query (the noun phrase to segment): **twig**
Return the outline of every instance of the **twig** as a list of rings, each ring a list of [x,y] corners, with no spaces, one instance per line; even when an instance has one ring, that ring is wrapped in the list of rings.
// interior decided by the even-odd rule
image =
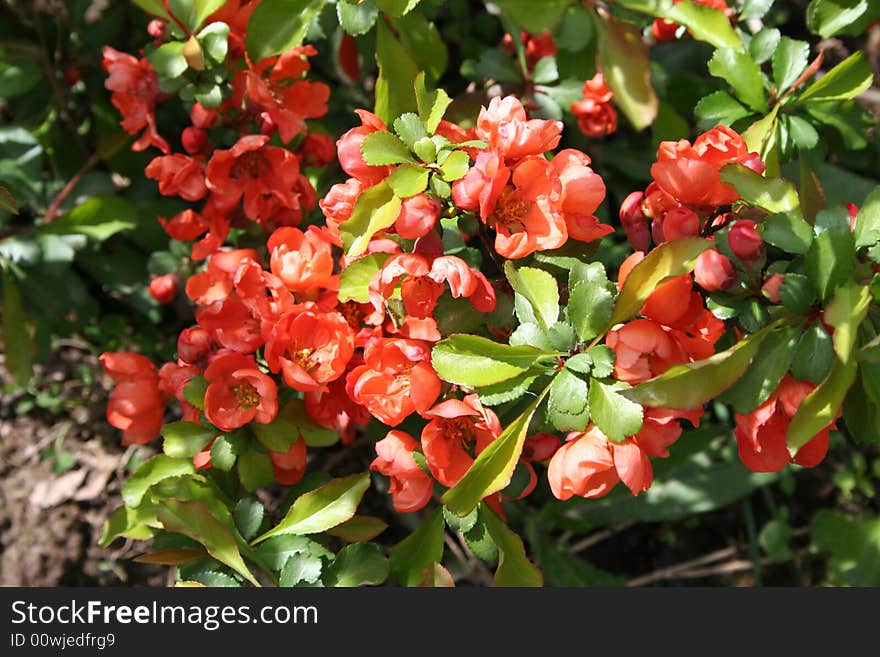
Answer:
[[[573,555],[585,550],[592,546],[601,542],[607,539],[629,527],[632,523],[627,523],[595,532],[571,546],[570,551]]]
[[[93,153],[86,161],[80,169],[59,192],[48,209],[45,216],[45,222],[49,223],[54,220],[59,211],[60,207],[84,175],[94,167],[100,159],[97,153]]]
[[[730,547],[721,549],[691,560],[660,569],[644,575],[632,579],[627,582],[627,586],[632,587],[642,586],[648,584],[658,581],[676,578],[679,573],[687,571],[697,567],[704,566],[725,559],[736,556],[737,552],[737,546]]]

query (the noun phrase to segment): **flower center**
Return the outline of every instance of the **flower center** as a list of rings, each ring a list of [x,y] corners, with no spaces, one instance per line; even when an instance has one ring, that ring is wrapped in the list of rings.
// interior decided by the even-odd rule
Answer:
[[[341,313],[346,321],[353,330],[358,331],[362,328],[362,324],[365,314],[359,303],[353,300],[350,300],[340,305],[338,309]]]
[[[251,383],[244,382],[236,385],[231,388],[233,395],[240,406],[246,409],[255,407],[260,404],[261,398],[255,387]]]
[[[528,213],[529,208],[528,204],[521,200],[515,199],[502,199],[496,208],[493,217],[497,224],[501,224],[509,230],[513,232],[520,232],[525,229],[522,221]]]
[[[471,419],[466,417],[459,417],[446,420],[445,425],[445,433],[448,439],[458,443],[464,451],[475,458],[475,446],[476,438],[474,429],[474,425]]]
[[[250,178],[254,179],[259,178],[267,171],[269,167],[268,163],[261,153],[257,151],[251,151],[240,156],[236,161],[231,170],[231,177],[237,179],[246,178]]]
[[[290,360],[304,370],[309,371],[318,366],[318,363],[313,356],[315,349],[313,348],[302,348],[304,349],[292,350],[290,353]]]

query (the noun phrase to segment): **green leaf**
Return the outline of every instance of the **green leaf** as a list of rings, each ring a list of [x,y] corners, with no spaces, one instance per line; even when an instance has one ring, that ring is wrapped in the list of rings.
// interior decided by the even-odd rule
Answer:
[[[814,384],[819,384],[827,377],[834,361],[834,350],[831,338],[820,322],[816,321],[804,331],[799,340],[795,349],[791,365],[791,373],[796,379],[809,381]]]
[[[340,225],[340,233],[349,257],[355,257],[365,253],[370,241],[375,234],[391,226],[398,217],[401,206],[401,199],[396,196],[387,182],[383,181],[361,193],[354,207],[351,217],[347,221]]]
[[[244,497],[239,500],[233,511],[233,515],[236,526],[241,534],[245,539],[249,539],[256,535],[259,530],[264,517],[264,509],[262,504],[258,500],[248,497]]]
[[[567,369],[563,369],[556,374],[551,385],[548,399],[547,414],[548,421],[559,431],[584,431],[589,421],[588,385],[584,379],[575,375]]]
[[[97,196],[88,199],[80,205],[49,223],[41,226],[37,229],[37,234],[82,234],[97,242],[102,242],[118,232],[133,229],[137,224],[136,218],[137,212],[132,203],[119,197]]]
[[[311,534],[325,531],[344,522],[353,516],[360,501],[370,482],[369,473],[361,473],[342,478],[334,479],[325,485],[298,498],[278,525],[256,539],[254,545],[271,537],[286,534]]]
[[[799,116],[793,114],[784,116],[791,139],[798,148],[802,150],[810,150],[814,148],[818,142],[819,134],[810,122]]]
[[[237,458],[237,472],[243,486],[249,493],[270,485],[274,480],[274,468],[267,453],[249,449],[242,452]]]
[[[196,473],[191,459],[176,459],[166,455],[160,454],[145,462],[132,474],[122,487],[122,497],[125,504],[130,507],[138,507],[148,489],[155,484],[167,478]]]
[[[621,442],[627,437],[634,435],[641,429],[643,420],[643,410],[640,405],[623,396],[622,392],[627,386],[623,383],[612,385],[604,383],[596,379],[592,379],[589,386],[589,404],[592,420],[601,431],[612,441]]]
[[[378,8],[392,16],[398,17],[406,14],[416,7],[419,4],[420,0],[374,0],[374,1]]]
[[[693,111],[701,129],[709,129],[717,125],[731,125],[737,121],[753,113],[725,91],[716,91],[700,99]]]
[[[788,427],[786,438],[789,451],[793,455],[819,432],[836,418],[847,392],[855,380],[857,372],[857,363],[855,359],[846,363],[836,360],[827,378],[804,399]]]
[[[515,377],[489,386],[481,387],[478,391],[481,403],[487,406],[495,406],[519,399],[526,394],[538,375],[534,372],[528,371]]]
[[[720,400],[733,406],[736,413],[745,415],[764,403],[777,388],[782,379],[788,371],[791,364],[795,346],[798,339],[798,327],[790,326],[774,330],[770,330],[761,343],[757,353],[745,373],[729,388],[719,396]]]
[[[789,253],[802,255],[807,252],[813,240],[813,232],[811,226],[797,214],[778,213],[766,217],[760,227],[762,240]]]
[[[362,303],[369,303],[369,284],[373,277],[390,257],[390,254],[380,254],[367,255],[347,264],[340,274],[338,298],[340,302],[352,300]]]
[[[167,499],[162,501],[158,508],[158,518],[167,531],[180,533],[201,543],[211,556],[240,574],[256,586],[260,586],[243,560],[234,536],[228,527],[211,513],[207,507],[198,501]]]
[[[417,67],[425,72],[427,80],[432,83],[436,82],[445,72],[448,64],[448,52],[440,32],[434,22],[430,20],[420,12],[410,12],[404,16],[396,18],[392,21],[402,45],[406,52],[410,54]]]
[[[379,518],[373,516],[359,515],[355,515],[350,519],[331,529],[326,533],[340,538],[351,543],[368,541],[382,533],[388,527],[387,523]]]
[[[420,72],[417,64],[383,21],[377,21],[376,57],[379,68],[379,75],[375,85],[375,112],[386,124],[391,124],[395,118],[407,112],[416,110],[416,96],[412,82]],[[429,123],[420,112],[420,116],[427,124]],[[431,133],[437,127],[431,128],[429,124],[428,129]]]
[[[356,4],[343,1],[336,3],[337,13],[339,23],[343,30],[349,34],[355,36],[363,35],[370,31],[375,24],[379,13],[377,8],[373,0],[363,0]]]
[[[731,26],[729,18],[721,11],[712,7],[685,0],[669,7],[664,13],[664,17],[688,28],[695,39],[706,42],[718,48],[730,48],[736,51],[742,51],[743,47],[742,43],[735,31]]]
[[[402,164],[394,169],[386,180],[396,196],[402,199],[408,198],[423,193],[427,186],[430,173],[429,169],[416,164]]]
[[[191,32],[196,32],[208,17],[219,9],[224,5],[225,0],[169,0],[168,6],[173,13],[175,17],[188,27]]]
[[[855,237],[855,244],[857,249],[867,246],[871,246],[880,241],[880,187],[876,187],[868,196],[863,203],[856,218],[854,233]]]
[[[389,132],[378,131],[368,134],[361,145],[361,152],[364,160],[367,164],[377,166],[402,163],[414,163],[415,161],[409,149],[400,138]]]
[[[0,208],[14,215],[19,214],[19,207],[14,196],[4,187],[0,184]]]
[[[469,530],[463,534],[467,546],[473,554],[483,561],[490,563],[494,563],[498,561],[499,554],[498,548],[487,531],[485,523],[481,519]],[[479,512],[479,506],[474,510]]]
[[[729,348],[703,360],[674,366],[659,376],[644,382],[622,393],[627,398],[647,406],[680,409],[697,409],[733,385],[749,366],[761,343],[768,333],[768,328],[741,340]]]
[[[847,29],[867,12],[869,8],[868,0],[811,0],[806,13],[807,25],[810,31],[824,38],[828,38]]]
[[[217,437],[211,446],[210,453],[212,467],[225,472],[229,472],[234,465],[237,458],[237,453],[226,435],[222,435]]]
[[[160,431],[164,439],[163,444],[163,452],[173,458],[189,458],[200,452],[217,433],[215,427],[206,427],[198,423],[179,421],[164,425]]]
[[[323,578],[324,585],[332,587],[355,587],[365,585],[378,585],[383,583],[388,577],[390,570],[389,560],[385,557],[380,546],[374,543],[356,543],[344,547],[338,554],[336,558],[327,568]]]
[[[596,378],[605,378],[612,375],[615,358],[615,352],[605,345],[596,345],[587,352],[592,362],[592,376]]]
[[[298,554],[309,554],[314,557],[333,557],[333,555],[320,544],[315,541],[304,536],[298,536],[289,534],[271,538],[260,544],[255,551],[257,557],[271,569],[277,571],[282,570],[287,563],[291,556]]]
[[[174,79],[182,75],[188,68],[188,64],[183,54],[184,43],[179,41],[174,41],[163,44],[148,56],[148,60],[157,74],[165,78]]]
[[[408,148],[412,149],[415,143],[428,136],[425,126],[417,114],[411,112],[407,112],[395,119],[393,126],[395,132]]]
[[[505,488],[510,482],[521,453],[531,420],[538,406],[549,390],[545,389],[496,439],[479,454],[463,478],[443,495],[442,501],[450,511],[460,516],[464,516],[471,512],[483,498]]]
[[[619,294],[608,327],[634,317],[657,286],[668,278],[688,273],[692,270],[699,254],[711,247],[712,243],[702,238],[693,237],[674,240],[662,244],[649,253],[647,257],[634,267],[627,278]]]
[[[535,65],[532,74],[532,82],[536,84],[549,84],[558,80],[559,75],[555,56],[545,56],[538,60]]]
[[[171,20],[163,4],[162,0],[133,0],[133,3],[148,13],[158,16],[168,21]]]
[[[444,520],[451,530],[465,533],[471,530],[476,524],[479,518],[479,507],[475,507],[467,516],[460,517],[449,511],[446,507],[442,507]]]
[[[773,80],[777,89],[777,97],[782,95],[799,77],[807,67],[809,54],[809,45],[806,41],[795,40],[788,37],[782,37],[779,41],[772,59]]]
[[[33,371],[34,344],[21,303],[20,292],[10,271],[6,268],[1,268],[3,281],[2,336],[4,346],[5,366],[18,385],[23,387],[27,385],[31,378]]]
[[[326,0],[263,0],[252,13],[246,32],[246,48],[251,60],[255,63],[284,52],[302,44],[312,20],[323,8]]]
[[[802,274],[786,273],[782,284],[779,289],[781,300],[786,309],[795,314],[803,314],[816,302],[815,294],[808,278]]]
[[[528,560],[521,538],[504,523],[492,509],[485,505],[480,506],[480,517],[499,552],[499,561],[494,580],[495,586],[538,587],[543,586],[543,577],[539,569]]]
[[[527,346],[508,346],[482,337],[465,334],[455,334],[437,343],[432,352],[432,364],[440,377],[448,382],[471,387],[487,386],[511,379],[539,365],[541,360],[556,354]]]
[[[443,179],[448,182],[452,182],[465,176],[469,168],[470,158],[466,151],[461,150],[457,150],[450,153],[443,162],[440,168]]]
[[[599,22],[599,52],[606,81],[614,94],[615,102],[637,131],[641,130],[651,125],[658,112],[659,102],[650,80],[650,65],[647,48],[643,42],[639,28],[633,24],[617,20],[610,16],[605,20]]]
[[[778,29],[765,27],[753,36],[749,43],[748,50],[751,56],[757,63],[762,64],[772,58],[776,53],[781,40],[781,35]]]
[[[208,383],[204,376],[199,375],[193,377],[184,388],[184,396],[187,402],[201,410],[204,408],[204,398]]]
[[[864,92],[871,86],[873,79],[873,72],[860,51],[855,53],[826,73],[803,92],[798,99],[799,103],[809,102],[817,103],[835,100],[844,100],[854,98]]]
[[[880,517],[851,518],[828,509],[822,509],[814,516],[811,526],[811,544],[813,548],[830,553],[829,566],[832,583],[841,585],[865,587],[880,585]]]
[[[725,80],[733,89],[736,96],[748,106],[757,112],[764,113],[768,110],[761,74],[760,66],[746,53],[732,48],[727,47],[717,49],[709,63],[709,72],[714,76]]]
[[[848,362],[852,356],[852,352],[857,340],[859,327],[865,319],[871,300],[871,295],[869,287],[860,285],[851,280],[839,287],[825,310],[824,321],[834,328],[833,342],[834,350],[842,362]]]
[[[444,526],[443,515],[440,508],[431,512],[412,533],[392,548],[390,562],[391,571],[396,581],[403,586],[416,586],[423,580],[425,569],[432,564],[442,561],[444,546]]]
[[[600,569],[571,552],[567,547],[542,531],[536,540],[530,538],[530,543],[534,545],[536,559],[539,564],[547,586],[558,587],[585,587],[589,586],[598,587],[622,586],[626,584],[625,578]]]
[[[720,178],[722,182],[731,186],[738,192],[742,200],[752,205],[763,209],[770,213],[793,213],[800,216],[800,205],[796,189],[790,182],[782,178],[766,178],[742,165],[734,163],[724,166],[720,172]]]
[[[829,299],[836,289],[850,278],[854,269],[856,254],[855,243],[849,227],[849,219],[847,211],[841,207],[833,210],[824,210],[818,213],[816,223],[817,234],[805,257],[806,272],[819,298],[823,300]]]
[[[552,29],[562,16],[570,3],[568,0],[543,0],[537,3],[532,0],[496,0],[495,4],[524,30],[530,33],[537,34]]]
[[[4,60],[0,60],[0,98],[9,99],[25,94],[35,87],[42,80],[42,73],[39,63],[33,59],[23,57],[6,59],[4,54]]]
[[[145,540],[152,537],[155,531],[150,525],[159,526],[155,513],[155,509],[150,505],[144,504],[137,508],[132,508],[124,505],[115,509],[106,520],[102,528],[102,533],[97,545],[106,548],[118,537],[129,538],[135,540]]]
[[[504,263],[504,272],[513,289],[527,300],[539,325],[546,331],[553,324],[557,321],[559,314],[559,293],[556,281],[549,273],[543,270],[527,267],[516,268],[511,260]]]
[[[608,281],[603,265],[599,263],[591,263],[588,265],[578,264],[571,269],[569,281],[569,300],[567,308],[567,317],[582,341],[587,341],[599,335],[608,324],[614,308],[615,289],[613,284]]]
[[[452,100],[443,89],[433,90],[427,90],[424,72],[419,72],[415,79],[414,89],[415,93],[419,117],[425,124],[427,131],[432,134],[435,132],[446,111]]]
[[[321,577],[324,564],[321,558],[308,552],[298,552],[293,554],[289,557],[281,570],[279,580],[279,586],[284,587],[294,587],[301,584],[315,584]]]
[[[767,115],[757,120],[748,127],[742,134],[743,139],[750,151],[755,151],[764,156],[766,156],[771,139],[775,133],[780,104],[776,104]]]

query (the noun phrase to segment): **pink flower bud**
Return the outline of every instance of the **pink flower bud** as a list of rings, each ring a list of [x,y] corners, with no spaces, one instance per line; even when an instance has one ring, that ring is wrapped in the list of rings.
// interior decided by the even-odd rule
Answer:
[[[434,227],[439,217],[440,207],[438,202],[424,194],[420,194],[404,200],[399,214],[394,225],[398,235],[405,239],[416,239],[424,236]]]
[[[662,230],[665,241],[670,241],[686,237],[699,236],[700,224],[699,217],[690,208],[680,207],[668,211],[663,218],[662,223]]]
[[[737,282],[737,273],[730,259],[713,248],[702,253],[697,258],[694,271],[695,280],[703,289],[710,292],[726,290]]]
[[[195,326],[183,330],[180,334],[177,343],[177,347],[178,357],[185,362],[193,364],[199,363],[203,359],[210,353],[213,347],[213,341],[210,333],[205,329],[199,326]]]
[[[171,273],[154,278],[149,285],[149,294],[160,304],[169,304],[176,296],[179,289],[179,276],[175,273]]]
[[[763,241],[756,229],[756,222],[746,219],[741,219],[732,225],[728,234],[728,241],[731,249],[735,255],[743,261],[747,263],[757,260],[763,255]]]
[[[780,288],[784,280],[784,275],[780,273],[776,273],[767,277],[762,287],[762,292],[772,303],[781,303]]]
[[[208,141],[207,134],[204,129],[191,126],[184,129],[181,135],[181,142],[184,148],[190,155],[194,155],[203,151]]]
[[[648,224],[648,218],[643,211],[642,204],[644,197],[644,192],[632,192],[622,203],[619,214],[622,225],[628,240],[635,250],[646,251],[650,248],[651,236]]]

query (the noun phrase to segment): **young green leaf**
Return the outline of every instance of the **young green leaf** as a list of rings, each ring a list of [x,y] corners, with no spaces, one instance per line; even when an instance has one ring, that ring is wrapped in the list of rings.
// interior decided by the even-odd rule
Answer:
[[[435,132],[446,111],[452,100],[443,89],[433,90],[427,90],[424,72],[419,72],[415,77],[414,87],[419,117],[425,124],[427,131],[432,134]]]
[[[169,456],[175,458],[189,458],[200,452],[217,433],[215,427],[206,427],[198,423],[178,421],[164,425],[160,431],[164,439],[163,444],[163,451]]]
[[[386,180],[396,196],[402,199],[408,198],[424,192],[428,184],[430,171],[422,166],[414,164],[403,164],[395,168]]]
[[[373,277],[390,257],[389,254],[378,253],[366,255],[347,264],[340,274],[338,298],[340,302],[352,300],[362,303],[369,303],[369,284]]]
[[[858,329],[866,317],[871,299],[870,288],[858,284],[853,281],[848,281],[838,289],[825,311],[824,321],[835,328],[833,338],[834,350],[841,361],[846,362],[850,360],[858,335]]]
[[[138,507],[148,489],[155,484],[167,478],[195,473],[195,468],[191,459],[176,459],[163,454],[160,454],[145,462],[132,474],[122,487],[122,497],[125,504],[130,507]]]
[[[662,374],[621,393],[626,397],[646,406],[682,409],[696,409],[715,397],[734,384],[747,369],[769,329],[765,329],[741,340],[731,347],[702,360],[674,366]]]
[[[359,36],[365,34],[370,31],[375,24],[379,13],[378,9],[372,0],[364,0],[356,4],[350,3],[345,1],[336,3],[337,13],[339,24],[345,32],[353,36]]]
[[[799,103],[817,103],[835,100],[844,100],[854,98],[864,92],[871,86],[873,79],[873,73],[860,50],[849,57],[829,71],[805,90],[798,99]]]
[[[664,17],[688,28],[693,37],[698,40],[706,42],[719,49],[728,48],[738,51],[743,51],[742,42],[731,25],[729,18],[721,11],[715,8],[687,0],[669,6],[664,13]]]
[[[403,163],[414,163],[415,161],[406,144],[399,137],[389,132],[378,131],[368,134],[361,144],[361,151],[364,161],[369,165],[378,166]]]
[[[796,188],[788,181],[781,178],[766,178],[742,165],[734,163],[727,165],[720,170],[720,177],[722,182],[731,186],[738,192],[743,201],[772,213],[789,213],[800,216],[800,206]]]
[[[765,113],[768,109],[760,67],[746,52],[729,47],[717,49],[709,63],[709,72],[714,76],[725,80],[733,88],[735,95],[749,107],[759,113]]]
[[[431,512],[412,533],[392,548],[390,562],[391,571],[396,581],[402,586],[415,586],[421,582],[425,568],[442,560],[444,547],[444,524],[443,515],[440,508]]]
[[[809,54],[809,45],[806,41],[795,40],[788,37],[781,37],[772,58],[773,79],[777,89],[777,96],[781,95],[794,83],[807,67]]]
[[[585,380],[571,372],[566,368],[556,374],[551,385],[548,399],[547,414],[548,421],[559,431],[583,431],[589,422],[588,386]]]
[[[747,108],[725,91],[716,91],[700,99],[694,109],[694,115],[698,120],[700,128],[707,130],[717,125],[729,125],[752,114],[752,111]]]
[[[538,323],[545,331],[557,321],[559,313],[559,293],[556,281],[549,273],[543,270],[527,267],[516,268],[509,259],[504,266],[504,272],[513,289],[524,297],[531,306],[534,316]]]
[[[326,0],[263,0],[252,13],[247,27],[246,46],[249,57],[255,63],[272,56],[284,52],[302,44],[312,20],[322,9]]]
[[[230,567],[256,586],[261,586],[244,562],[232,531],[205,506],[197,501],[189,500],[165,499],[158,507],[157,517],[167,531],[183,534],[202,544],[211,556]]]
[[[499,556],[499,561],[494,580],[495,586],[538,587],[543,586],[543,577],[539,569],[527,559],[522,539],[505,524],[494,511],[484,504],[480,508],[480,517],[493,541],[498,548]]]
[[[622,392],[627,388],[626,384],[607,384],[593,378],[589,385],[589,406],[592,420],[601,431],[612,441],[621,442],[627,437],[634,435],[640,430],[643,422],[643,409],[640,405],[623,396]]]
[[[482,337],[464,334],[455,334],[437,343],[432,351],[432,363],[441,378],[449,382],[470,387],[487,386],[511,379],[541,365],[540,361],[557,354],[526,346],[508,346]]]
[[[345,247],[349,256],[353,257],[365,253],[369,242],[376,233],[392,225],[399,215],[402,200],[396,196],[387,182],[383,181],[361,193],[348,220],[340,225],[340,233]]]
[[[789,450],[793,455],[819,432],[836,418],[846,395],[855,380],[858,368],[857,361],[853,359],[845,364],[836,359],[828,377],[804,399],[790,423],[786,435],[786,440]]]
[[[370,482],[369,473],[363,473],[335,479],[315,490],[304,494],[296,500],[280,523],[256,539],[254,545],[271,537],[286,534],[311,534],[325,531],[344,522],[353,516],[360,501]]]

